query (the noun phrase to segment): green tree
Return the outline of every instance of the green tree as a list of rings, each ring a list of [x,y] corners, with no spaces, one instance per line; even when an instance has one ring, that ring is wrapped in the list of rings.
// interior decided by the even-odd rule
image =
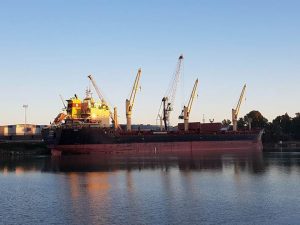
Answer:
[[[277,129],[280,129],[281,133],[289,134],[291,133],[292,125],[292,119],[286,112],[284,115],[278,116],[273,120],[273,123],[274,127],[277,127]]]
[[[242,118],[238,118],[240,119],[237,121],[237,127],[240,131],[241,130],[245,129],[246,125],[246,121]]]
[[[229,126],[231,123],[232,122],[228,119],[224,119],[222,122],[222,125],[225,126]]]
[[[268,132],[272,138],[273,140],[277,141],[281,140],[286,141],[290,139],[291,139],[292,127],[292,119],[286,112],[284,115],[278,116],[273,120],[268,130]]]
[[[291,130],[293,134],[294,138],[300,140],[300,113],[296,113],[296,118],[295,116],[292,120]]]
[[[251,127],[254,128],[266,128],[268,124],[268,120],[264,117],[263,116],[259,111],[254,110],[250,112],[245,116],[244,117],[244,121],[247,125],[248,123],[248,121],[251,120]]]

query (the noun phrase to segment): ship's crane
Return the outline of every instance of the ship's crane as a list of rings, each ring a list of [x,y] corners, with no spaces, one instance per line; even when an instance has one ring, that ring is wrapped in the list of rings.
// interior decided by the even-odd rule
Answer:
[[[161,107],[160,107],[159,111],[158,116],[159,119],[164,121],[164,124],[165,130],[168,130],[170,117],[170,112],[173,111],[173,106],[175,99],[177,86],[180,76],[181,69],[183,61],[183,55],[180,55],[178,59],[178,62],[176,68],[175,73],[172,80],[170,85],[165,95],[162,99],[162,104],[160,105],[163,106],[161,113]]]
[[[137,91],[139,87],[139,82],[141,75],[141,69],[139,69],[135,79],[134,83],[129,100],[127,98],[126,101],[126,111],[127,127],[127,131],[131,131],[131,121],[132,111],[134,104]]]
[[[110,108],[107,104],[96,83],[92,76],[93,75],[88,75],[88,77],[92,83],[93,86],[96,91],[97,94],[102,103],[103,104],[107,106],[109,110],[110,117],[114,125],[115,130],[116,129],[119,129],[120,127],[118,123],[117,116],[117,109],[118,108],[114,107],[114,113],[111,112]]]
[[[189,100],[188,105],[183,107],[182,113],[179,117],[179,119],[184,119],[184,131],[188,131],[189,120],[189,116],[192,108],[193,101],[197,91],[198,85],[198,80],[197,78],[194,84],[192,92]]]
[[[62,110],[64,111],[60,113],[56,116],[56,117],[53,122],[53,125],[58,125],[58,124],[62,123],[62,121],[66,119],[68,115],[67,115],[66,111],[67,109],[67,105],[66,107],[65,101],[62,96],[61,93],[59,96],[61,100],[64,107]]]
[[[242,92],[241,92],[239,100],[235,109],[232,109],[232,119],[233,127],[233,131],[237,131],[237,126],[238,116],[241,104],[243,100],[246,88],[246,83],[243,87]]]
[[[67,108],[67,107],[65,103],[65,101],[62,96],[61,94],[59,95],[61,100],[64,107],[63,111],[64,110]]]
[[[97,85],[95,80],[93,79],[92,75],[88,75],[88,77],[92,83],[93,86],[96,91],[97,94],[102,103],[103,104],[107,104],[103,96],[100,91],[100,90]]]

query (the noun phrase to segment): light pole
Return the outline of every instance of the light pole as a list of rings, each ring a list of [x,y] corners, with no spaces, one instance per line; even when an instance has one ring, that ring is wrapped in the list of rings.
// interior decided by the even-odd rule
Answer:
[[[25,118],[24,131],[24,135],[26,135],[27,129],[27,111],[28,105],[23,105],[23,107],[25,110]]]

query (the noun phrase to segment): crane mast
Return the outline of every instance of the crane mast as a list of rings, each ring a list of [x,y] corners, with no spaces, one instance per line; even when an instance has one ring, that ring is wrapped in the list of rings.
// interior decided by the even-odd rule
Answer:
[[[189,127],[188,129],[189,121],[189,117],[192,107],[193,102],[197,91],[198,85],[198,79],[196,79],[196,80],[193,87],[191,95],[189,100],[188,105],[183,107],[182,113],[179,117],[179,119],[184,119],[184,131],[188,131]]]
[[[160,119],[161,117],[164,122],[165,131],[166,130],[168,130],[170,116],[170,112],[173,111],[173,106],[175,99],[177,86],[180,76],[181,69],[183,60],[183,55],[180,55],[178,59],[178,62],[176,68],[175,73],[172,80],[168,90],[166,94],[162,99],[162,103],[163,107],[162,115],[161,116],[159,111],[159,117]]]
[[[97,94],[103,105],[107,105],[108,106],[96,83],[96,82],[92,76],[93,75],[88,75],[88,77],[92,83],[93,86],[96,91]],[[116,129],[119,129],[120,127],[118,123],[117,116],[117,109],[118,108],[114,107],[114,113],[111,112],[110,107],[108,107],[109,111],[110,117],[114,125],[115,130]]]
[[[239,100],[235,109],[232,109],[232,117],[233,127],[233,131],[237,131],[237,127],[238,115],[240,110],[241,104],[243,100],[246,88],[246,83],[243,87],[242,92],[241,92]]]
[[[131,131],[131,123],[132,111],[134,104],[136,95],[139,85],[139,83],[141,75],[141,67],[138,71],[138,72],[135,79],[134,84],[132,89],[131,94],[129,99],[126,99],[126,111],[127,127],[127,131]]]

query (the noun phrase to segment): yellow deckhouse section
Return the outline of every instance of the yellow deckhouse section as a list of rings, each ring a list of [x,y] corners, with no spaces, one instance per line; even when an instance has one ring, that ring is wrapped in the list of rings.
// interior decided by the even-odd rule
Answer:
[[[82,118],[89,121],[90,122],[100,123],[101,125],[105,127],[109,127],[110,123],[110,112],[109,108],[106,103],[95,102],[94,99],[88,96],[83,100],[82,107]]]
[[[81,100],[79,99],[78,98],[76,94],[75,97],[71,98],[72,99],[67,100],[68,104],[67,108],[67,112],[68,116],[72,119],[80,119],[81,117]]]
[[[67,111],[67,118],[72,120],[76,120],[84,122],[100,123],[99,124],[104,127],[109,127],[110,125],[110,111],[108,105],[104,102],[97,102],[91,97],[90,92],[87,92],[87,94],[86,98],[82,101],[75,95],[76,96],[72,98],[68,100],[67,99],[68,104]]]

